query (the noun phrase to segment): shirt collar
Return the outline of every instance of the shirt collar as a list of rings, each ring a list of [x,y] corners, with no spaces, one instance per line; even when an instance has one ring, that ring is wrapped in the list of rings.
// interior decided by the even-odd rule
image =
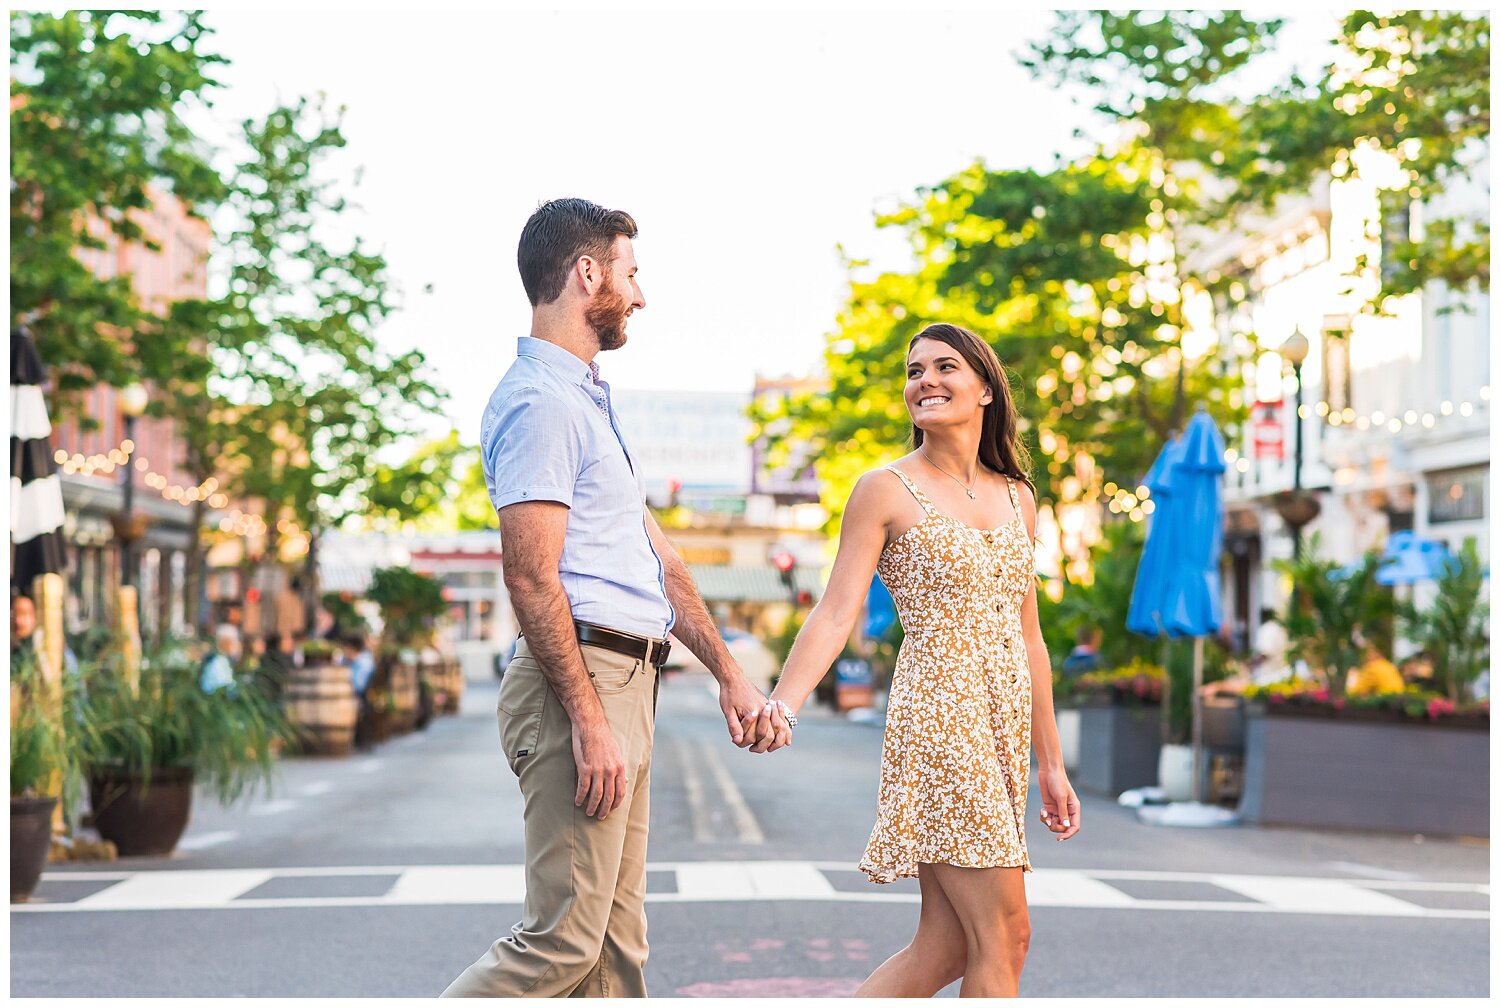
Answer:
[[[533,357],[584,384],[591,384],[597,373],[597,365],[590,362],[585,362],[570,352],[548,341],[528,336],[521,336],[517,342],[517,356]]]

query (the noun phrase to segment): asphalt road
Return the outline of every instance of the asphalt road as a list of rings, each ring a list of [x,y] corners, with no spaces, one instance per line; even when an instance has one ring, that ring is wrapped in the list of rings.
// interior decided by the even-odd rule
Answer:
[[[200,795],[184,842],[172,858],[51,866],[32,904],[11,909],[12,996],[433,996],[517,918],[522,857],[519,793],[496,747],[494,683],[470,684],[462,713],[364,756],[285,760],[272,795],[226,810]],[[1063,845],[1031,821],[1033,941],[1021,993],[1036,996],[1487,996],[1489,991],[1489,845],[1446,839],[1244,827],[1201,831],[1148,826],[1105,798],[1084,796],[1084,831]],[[809,715],[790,750],[766,755],[745,754],[730,745],[707,680],[687,676],[663,688],[653,783],[648,982],[656,996],[808,996],[845,994],[911,936],[917,913],[915,882],[875,887],[854,869],[872,822],[880,743],[880,726]]]

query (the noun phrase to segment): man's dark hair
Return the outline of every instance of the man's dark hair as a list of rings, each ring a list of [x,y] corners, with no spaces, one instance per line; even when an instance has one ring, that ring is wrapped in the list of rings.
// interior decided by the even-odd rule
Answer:
[[[608,267],[614,258],[613,246],[616,236],[636,238],[637,226],[631,215],[623,211],[606,209],[583,198],[562,198],[543,203],[531,216],[523,229],[518,248],[518,267],[529,300],[533,307],[555,301],[561,294],[569,271],[580,257],[587,255]]]

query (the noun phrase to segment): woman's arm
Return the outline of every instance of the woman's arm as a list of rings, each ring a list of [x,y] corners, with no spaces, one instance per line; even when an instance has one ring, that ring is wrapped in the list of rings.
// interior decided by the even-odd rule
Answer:
[[[799,709],[846,644],[863,607],[878,560],[886,543],[892,487],[881,485],[888,479],[893,483],[896,477],[870,472],[861,477],[850,496],[843,519],[834,567],[822,598],[809,615],[794,644],[772,697],[784,701],[795,711]]]
[[[1062,840],[1072,837],[1081,828],[1081,815],[1077,797],[1068,781],[1062,758],[1053,702],[1051,664],[1039,623],[1036,582],[1033,577],[1022,607],[1021,617],[1032,688],[1032,738],[1036,755],[1039,789],[1043,802],[1042,821]],[[1029,536],[1034,543],[1036,526],[1036,502],[1029,488],[1023,485],[1020,489],[1023,515]]]

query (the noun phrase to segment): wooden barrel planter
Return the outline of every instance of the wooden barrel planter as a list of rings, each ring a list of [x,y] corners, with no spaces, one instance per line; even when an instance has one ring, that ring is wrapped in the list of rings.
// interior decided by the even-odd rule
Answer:
[[[416,726],[420,694],[419,667],[414,653],[404,651],[400,656],[390,661],[389,683],[393,702],[390,725],[392,733],[398,734],[412,731]]]
[[[287,716],[299,735],[301,752],[311,755],[346,755],[352,750],[359,704],[352,687],[347,667],[330,664],[313,664],[294,669],[287,683],[285,698]]]

